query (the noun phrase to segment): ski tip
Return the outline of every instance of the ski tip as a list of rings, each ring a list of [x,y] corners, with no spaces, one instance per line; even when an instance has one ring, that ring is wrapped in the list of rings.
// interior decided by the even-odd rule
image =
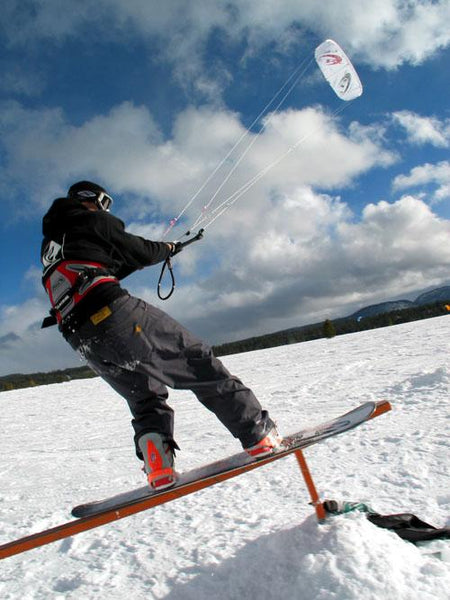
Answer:
[[[392,407],[389,401],[385,400],[380,400],[382,401],[375,402],[375,407],[373,412],[370,418],[374,418],[379,416],[385,413],[391,411]]]

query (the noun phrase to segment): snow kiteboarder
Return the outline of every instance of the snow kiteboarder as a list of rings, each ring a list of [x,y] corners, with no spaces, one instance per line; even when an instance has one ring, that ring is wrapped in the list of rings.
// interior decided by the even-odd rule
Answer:
[[[136,453],[143,462],[149,485],[157,491],[175,484],[174,456],[177,445],[173,436],[173,411],[167,402],[168,394],[167,387],[191,390],[205,407],[212,411],[250,455],[258,457],[271,453],[281,442],[274,423],[249,388],[229,372],[214,355],[210,347],[161,310],[129,294],[120,284],[121,280],[138,269],[165,261],[180,250],[180,243],[150,241],[126,232],[123,222],[109,212],[113,200],[102,186],[88,181],[82,181],[70,186],[67,197],[56,199],[43,219],[43,239],[41,253],[43,268],[43,282],[52,306],[49,317],[44,320],[43,327],[56,323],[68,343],[85,358],[89,366],[126,400],[131,411]]]

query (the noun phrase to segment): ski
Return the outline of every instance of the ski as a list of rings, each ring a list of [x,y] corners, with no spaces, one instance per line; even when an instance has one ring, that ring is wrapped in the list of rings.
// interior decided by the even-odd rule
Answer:
[[[171,501],[273,462],[293,453],[297,456],[301,450],[321,441],[350,430],[359,425],[390,410],[391,406],[388,401],[367,402],[341,416],[322,424],[302,430],[297,433],[284,438],[281,448],[271,455],[257,460],[243,452],[182,474],[174,487],[158,492],[153,492],[147,485],[103,500],[80,505],[73,508],[72,514],[77,519],[63,524],[0,546],[0,558],[5,558],[97,527]]]

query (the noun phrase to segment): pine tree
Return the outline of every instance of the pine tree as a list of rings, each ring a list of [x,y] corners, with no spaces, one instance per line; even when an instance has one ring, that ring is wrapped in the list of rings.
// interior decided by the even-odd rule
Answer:
[[[328,338],[332,338],[336,335],[336,331],[334,326],[330,319],[326,319],[323,325],[323,333],[324,337]]]

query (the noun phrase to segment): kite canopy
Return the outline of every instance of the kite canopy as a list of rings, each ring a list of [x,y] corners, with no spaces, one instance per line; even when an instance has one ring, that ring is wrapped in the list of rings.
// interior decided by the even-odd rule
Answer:
[[[325,78],[329,83],[338,97],[345,101],[353,100],[362,94],[363,88],[358,75],[352,64],[346,54],[338,44],[332,40],[328,39],[319,45],[315,51],[315,58],[317,63]]]

